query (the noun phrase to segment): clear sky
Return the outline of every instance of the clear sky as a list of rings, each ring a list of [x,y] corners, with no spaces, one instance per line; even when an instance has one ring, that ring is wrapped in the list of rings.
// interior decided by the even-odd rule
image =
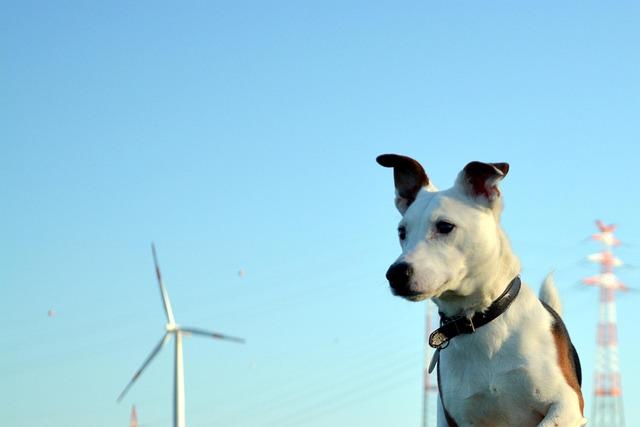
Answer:
[[[374,162],[376,154],[398,152],[418,158],[438,187],[447,188],[468,160],[508,161],[512,168],[502,187],[506,207],[502,222],[523,265],[522,278],[536,289],[547,272],[554,268],[566,311],[566,321],[583,360],[587,414],[590,408],[598,292],[578,286],[581,278],[597,271],[581,260],[599,247],[585,240],[595,229],[595,218],[619,224],[618,237],[626,243],[616,253],[630,265],[640,266],[640,198],[637,187],[640,91],[640,5],[631,1],[447,2],[323,2],[4,1],[0,12],[0,183],[0,292],[3,327],[0,357],[0,426],[127,426],[131,404],[137,405],[141,427],[171,426],[172,348],[167,346],[120,405],[114,399],[163,333],[164,317],[153,273],[149,243],[155,241],[178,322],[246,337],[246,346],[192,337],[185,341],[187,421],[190,426],[419,426],[424,307],[390,296],[383,273],[399,252],[391,173]],[[639,419],[640,379],[638,333],[640,294],[625,294],[618,302],[621,361],[628,426]],[[638,268],[624,268],[618,275],[631,286],[640,287]]]

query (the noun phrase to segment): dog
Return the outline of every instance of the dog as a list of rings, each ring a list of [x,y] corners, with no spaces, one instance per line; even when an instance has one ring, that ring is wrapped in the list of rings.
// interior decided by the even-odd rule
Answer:
[[[389,268],[386,275],[393,294],[411,301],[419,301],[431,298],[439,309],[442,324],[429,338],[431,347],[437,348],[432,364],[437,363],[439,391],[438,426],[511,427],[574,427],[586,424],[581,386],[581,370],[578,356],[560,316],[560,298],[551,280],[545,280],[538,298],[528,286],[520,282],[520,263],[500,225],[502,198],[498,184],[509,172],[509,164],[472,162],[463,167],[452,188],[440,191],[432,184],[422,166],[412,158],[386,153],[377,158],[378,164],[393,169],[395,189],[395,205],[402,215],[398,230],[402,253]]]

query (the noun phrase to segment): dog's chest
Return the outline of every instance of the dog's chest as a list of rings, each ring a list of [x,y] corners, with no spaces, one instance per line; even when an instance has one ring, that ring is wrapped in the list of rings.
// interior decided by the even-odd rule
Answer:
[[[535,426],[540,422],[543,411],[540,386],[539,369],[533,367],[538,364],[531,359],[537,358],[522,353],[521,337],[512,337],[488,352],[480,336],[467,340],[467,345],[456,345],[441,352],[440,380],[445,408],[460,425],[489,426]]]
[[[458,425],[489,426],[493,427],[500,426],[519,426],[536,425],[542,418],[539,413],[530,405],[532,394],[528,391],[533,388],[529,386],[522,387],[527,382],[526,371],[522,368],[517,368],[510,371],[487,373],[478,376],[477,380],[471,380],[459,388],[457,393],[447,393],[447,396],[454,396],[445,399],[446,408],[456,419],[461,421]],[[446,383],[447,379],[442,379]]]

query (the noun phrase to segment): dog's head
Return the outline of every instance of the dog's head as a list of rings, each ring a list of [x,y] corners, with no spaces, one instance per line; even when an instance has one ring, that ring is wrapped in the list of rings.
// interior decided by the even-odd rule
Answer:
[[[382,166],[393,168],[396,193],[395,204],[403,217],[398,227],[398,232],[402,253],[388,270],[386,276],[394,294],[416,302],[433,297],[438,298],[449,295],[453,297],[470,295],[477,292],[478,282],[496,279],[498,266],[492,266],[499,262],[505,238],[499,226],[499,218],[502,207],[501,196],[497,183],[507,175],[509,168],[508,163],[490,163],[472,162],[466,165],[459,174],[453,187],[440,192],[430,181],[421,165],[411,158],[392,154],[378,156],[377,161]]]

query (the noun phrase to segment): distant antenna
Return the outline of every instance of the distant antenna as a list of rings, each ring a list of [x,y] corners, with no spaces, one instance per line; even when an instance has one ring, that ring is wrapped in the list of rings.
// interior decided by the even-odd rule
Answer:
[[[616,291],[627,291],[628,287],[618,280],[614,273],[614,268],[622,265],[622,261],[613,255],[612,248],[619,245],[619,240],[613,235],[616,225],[607,225],[599,220],[595,222],[600,231],[591,237],[604,245],[603,251],[587,256],[588,261],[600,264],[601,268],[601,274],[583,279],[584,284],[591,286],[598,287],[600,292],[599,305],[599,319],[597,337],[597,348],[593,390],[594,398],[590,425],[594,427],[624,427],[624,419],[617,339],[617,326],[615,300]]]
[[[131,413],[130,418],[130,427],[138,427],[138,422],[136,409],[135,405],[132,405]]]
[[[117,400],[121,401],[124,396],[130,388],[171,337],[175,337],[174,380],[174,427],[185,427],[184,369],[183,364],[182,339],[184,335],[199,335],[211,338],[227,340],[241,343],[245,343],[243,339],[225,335],[218,333],[197,328],[183,327],[176,323],[168,294],[164,286],[157,258],[155,246],[152,243],[152,252],[156,275],[167,321],[165,326],[166,331],[159,343],[154,348],[150,354],[121,393]]]

